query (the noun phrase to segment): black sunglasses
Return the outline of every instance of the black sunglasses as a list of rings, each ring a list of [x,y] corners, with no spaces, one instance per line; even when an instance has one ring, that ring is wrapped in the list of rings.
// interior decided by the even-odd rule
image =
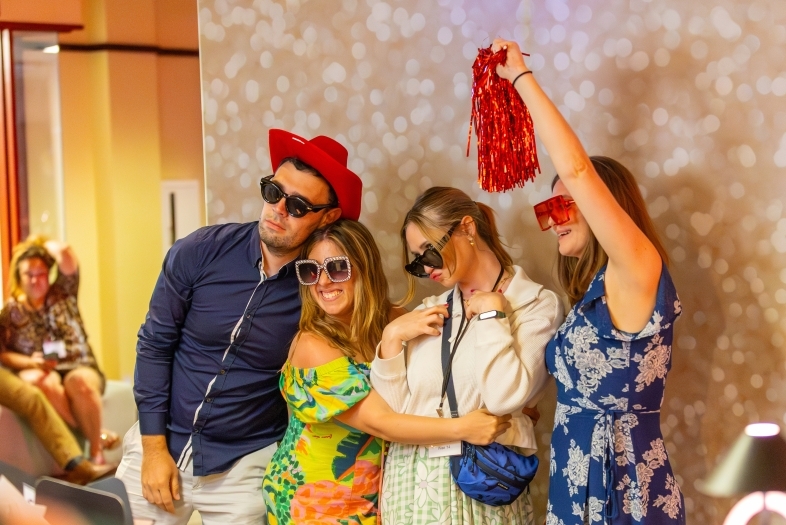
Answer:
[[[351,277],[351,265],[348,256],[336,256],[326,258],[321,265],[315,260],[309,259],[297,261],[295,267],[297,276],[300,283],[307,286],[314,285],[319,281],[321,272],[324,269],[329,280],[334,283],[347,282]]]
[[[404,266],[405,270],[413,276],[421,278],[426,278],[430,276],[425,270],[425,266],[435,269],[441,269],[444,263],[443,259],[437,248],[429,243],[422,254],[416,255],[412,262]],[[448,231],[445,236],[442,237],[439,242],[440,249],[444,247],[451,237],[456,228],[461,223],[455,223]]]
[[[300,218],[311,212],[316,212],[325,209],[336,208],[335,204],[331,203],[323,205],[314,205],[302,197],[289,195],[284,192],[276,183],[271,180],[274,175],[263,177],[260,181],[260,187],[262,196],[265,201],[270,204],[277,204],[283,197],[285,200],[285,207],[289,215],[296,218]]]

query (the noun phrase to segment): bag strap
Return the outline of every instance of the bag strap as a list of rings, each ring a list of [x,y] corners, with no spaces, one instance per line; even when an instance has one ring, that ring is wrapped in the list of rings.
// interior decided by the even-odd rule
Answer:
[[[455,288],[447,302],[448,315],[443,325],[442,340],[442,354],[443,382],[439,406],[437,410],[438,415],[442,418],[442,408],[445,396],[447,394],[451,413],[451,417],[458,418],[457,403],[454,385],[451,376],[453,357],[472,320],[467,321],[464,308],[463,294],[459,288],[459,303],[462,309],[461,322],[452,351],[451,352],[449,339],[451,333],[453,300],[455,293]],[[505,270],[505,266],[501,264],[500,271],[494,284],[492,287],[492,291],[496,290]]]
[[[462,316],[458,331],[452,351],[450,347],[450,337],[452,329],[452,309],[455,292],[450,295],[447,302],[448,315],[443,325],[442,338],[442,351],[441,351],[443,374],[443,382],[440,400],[440,404],[437,412],[441,416],[444,399],[447,394],[451,417],[458,418],[457,404],[452,375],[452,364],[455,353],[461,341],[469,326],[463,311],[463,303],[461,293],[459,290],[459,303],[462,304]]]
[[[457,403],[455,391],[454,384],[452,377],[451,377],[448,382],[446,393],[451,414],[451,417],[455,418],[459,417],[457,407]]]

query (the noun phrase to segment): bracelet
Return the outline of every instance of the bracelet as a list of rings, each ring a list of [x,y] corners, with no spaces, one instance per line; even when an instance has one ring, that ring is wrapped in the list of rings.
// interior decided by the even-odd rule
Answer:
[[[532,70],[528,70],[521,73],[515,77],[511,84],[515,89],[515,84],[517,80],[523,76],[528,74],[532,74]]]
[[[505,312],[496,310],[491,310],[479,314],[478,318],[481,320],[491,319],[498,318],[502,319],[507,317]]]

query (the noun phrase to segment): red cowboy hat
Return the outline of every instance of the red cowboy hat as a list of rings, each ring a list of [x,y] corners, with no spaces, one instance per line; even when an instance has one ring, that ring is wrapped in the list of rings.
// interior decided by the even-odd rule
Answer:
[[[347,168],[348,150],[337,141],[327,136],[318,136],[310,140],[280,129],[269,129],[269,146],[272,168],[277,169],[284,158],[295,157],[314,168],[326,179],[333,189],[338,199],[338,207],[342,210],[341,218],[358,220],[361,211],[362,181],[356,174]]]

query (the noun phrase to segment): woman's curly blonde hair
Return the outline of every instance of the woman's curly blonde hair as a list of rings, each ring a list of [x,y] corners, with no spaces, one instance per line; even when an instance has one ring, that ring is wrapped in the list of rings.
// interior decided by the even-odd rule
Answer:
[[[23,294],[19,266],[22,261],[38,258],[50,269],[56,264],[56,261],[46,248],[45,243],[50,239],[41,235],[31,235],[24,241],[16,245],[13,250],[9,270],[9,292],[10,296],[16,299]]]

